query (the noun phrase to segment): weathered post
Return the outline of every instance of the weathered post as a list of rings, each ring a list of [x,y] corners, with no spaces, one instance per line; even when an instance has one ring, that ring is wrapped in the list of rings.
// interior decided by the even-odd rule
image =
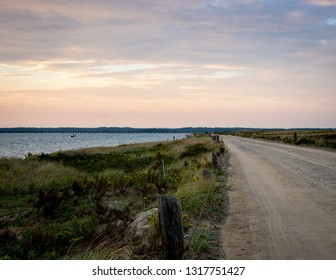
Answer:
[[[212,153],[212,163],[213,169],[217,169],[218,167],[218,161],[216,153]]]
[[[296,143],[298,141],[297,132],[295,132],[294,135],[294,143]]]
[[[164,250],[165,258],[168,260],[178,260],[182,259],[184,252],[184,237],[183,232],[182,209],[180,200],[172,197],[158,195],[159,213],[159,218],[162,242]]]
[[[164,178],[165,176],[165,169],[164,160],[161,160],[161,173]]]

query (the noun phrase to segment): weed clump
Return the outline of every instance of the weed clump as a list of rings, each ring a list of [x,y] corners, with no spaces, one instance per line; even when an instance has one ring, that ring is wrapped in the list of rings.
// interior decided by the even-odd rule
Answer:
[[[210,149],[206,147],[205,146],[204,144],[200,143],[199,144],[195,144],[187,147],[187,149],[183,152],[181,153],[180,158],[183,159],[187,157],[197,157],[201,155],[210,151]]]

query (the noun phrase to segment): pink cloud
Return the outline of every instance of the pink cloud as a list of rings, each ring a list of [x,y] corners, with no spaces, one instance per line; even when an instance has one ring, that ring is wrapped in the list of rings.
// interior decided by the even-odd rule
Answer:
[[[336,6],[336,0],[308,0],[308,2],[314,5],[325,7],[334,6]]]

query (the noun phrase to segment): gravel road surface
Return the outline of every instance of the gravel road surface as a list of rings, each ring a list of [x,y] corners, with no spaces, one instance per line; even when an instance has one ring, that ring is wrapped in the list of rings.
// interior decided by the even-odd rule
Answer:
[[[231,187],[230,195],[230,213],[223,230],[223,249],[227,259],[318,259],[336,259],[336,152],[325,150],[230,136],[222,137],[229,152],[230,162],[228,183]]]

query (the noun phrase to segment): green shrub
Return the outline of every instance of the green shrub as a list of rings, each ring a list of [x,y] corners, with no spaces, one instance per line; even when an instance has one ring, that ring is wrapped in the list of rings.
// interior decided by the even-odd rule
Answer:
[[[294,140],[292,138],[288,137],[284,137],[282,141],[285,143],[289,144],[293,144],[294,142]]]
[[[305,145],[303,144],[308,145],[315,144],[315,141],[312,139],[308,139],[310,138],[302,137],[304,138],[300,138],[297,142],[294,143],[297,145]]]
[[[197,157],[205,153],[210,151],[210,149],[206,147],[205,146],[204,144],[200,143],[199,144],[195,144],[187,147],[186,150],[181,153],[180,158],[183,159],[187,157]]]

